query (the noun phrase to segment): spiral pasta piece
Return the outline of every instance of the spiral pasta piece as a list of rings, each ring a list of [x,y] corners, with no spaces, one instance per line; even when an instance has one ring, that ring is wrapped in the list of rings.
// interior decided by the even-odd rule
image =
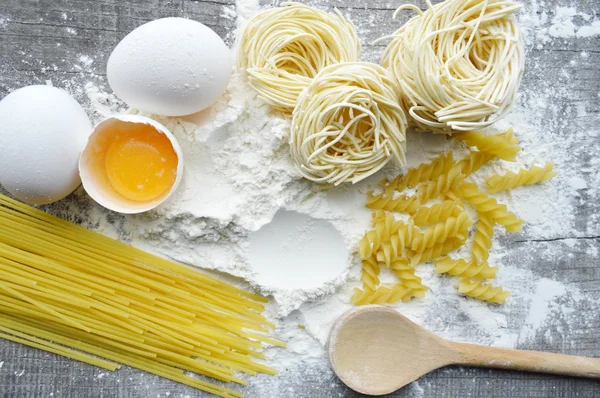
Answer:
[[[520,149],[512,139],[512,129],[509,136],[509,132],[495,135],[487,135],[479,131],[467,131],[458,133],[454,135],[454,138],[462,141],[467,145],[471,147],[477,147],[479,151],[488,153],[506,161],[515,161],[516,156]]]
[[[390,267],[392,263],[400,258],[405,248],[410,246],[415,228],[411,223],[407,224],[400,221],[398,222],[399,228],[393,235],[391,235],[388,241],[382,243],[376,255],[377,260],[386,264],[386,266]]]
[[[382,243],[388,241],[393,234],[396,233],[401,226],[401,222],[395,220],[394,215],[382,211],[378,211],[373,213],[373,230],[367,231],[359,243],[359,253],[361,260],[365,260],[369,258],[378,251]]]
[[[415,274],[415,268],[409,265],[408,259],[400,259],[391,263],[390,267],[394,272],[400,281],[401,284],[415,291],[425,291],[429,289],[422,283],[422,279]]]
[[[403,92],[403,106],[420,129],[449,134],[455,131],[483,128],[492,124],[506,115],[513,103],[523,74],[524,60],[523,42],[514,13],[521,7],[516,4],[505,0],[447,0],[434,6],[428,1],[429,9],[423,12],[413,5],[402,6],[396,12],[409,8],[419,13],[392,35],[393,39],[384,52],[380,63],[392,72],[401,85]]]
[[[419,183],[437,178],[441,175],[447,173],[455,164],[452,152],[448,152],[440,155],[431,162],[429,163],[424,163],[415,168],[409,169],[405,174],[396,176],[392,181],[383,180],[382,183],[385,189],[386,193],[391,194],[392,191],[402,191],[407,188],[415,188]]]
[[[490,197],[485,193],[480,191],[476,184],[472,183],[462,182],[458,187],[454,187],[453,191],[456,196],[461,198],[470,204],[480,213],[486,213],[497,223],[502,225],[509,232],[521,232],[523,223],[514,213],[510,212],[504,204],[499,204],[496,199]]]
[[[489,251],[492,246],[492,240],[494,232],[493,228],[495,223],[488,213],[480,213],[479,218],[475,226],[475,233],[473,237],[473,241],[472,254],[473,258],[477,264],[483,264],[489,259]]]
[[[281,110],[291,113],[302,90],[309,86],[313,78],[326,66],[341,62],[353,62],[358,60],[360,53],[360,44],[354,25],[336,10],[334,15],[298,3],[288,2],[279,7],[266,10],[253,17],[245,27],[240,41],[237,59],[238,68],[246,70],[250,84],[267,102]]]
[[[437,197],[449,191],[463,180],[464,180],[465,176],[462,172],[462,167],[456,166],[451,168],[448,173],[440,175],[437,179],[426,182],[417,189],[417,196],[420,202],[421,203],[425,203],[429,200]]]
[[[482,279],[492,279],[496,277],[497,267],[493,267],[486,263],[477,264],[474,260],[468,261],[464,259],[456,259],[456,260],[446,256],[434,260],[436,274],[448,274],[454,276]]]
[[[447,254],[461,247],[465,243],[465,239],[450,238],[439,244],[437,244],[421,252],[418,252],[410,250],[407,252],[407,256],[409,259],[412,266],[427,262],[431,260]]]
[[[554,177],[558,174],[553,171],[554,166],[554,162],[549,162],[543,167],[539,167],[535,166],[530,169],[523,169],[516,173],[514,172],[509,172],[504,175],[495,175],[489,178],[487,182],[490,192],[496,192],[506,190],[525,185],[530,185],[545,181]]]
[[[461,169],[462,173],[466,176],[468,176],[481,168],[482,166],[495,157],[495,155],[485,152],[478,152],[472,151],[466,158],[459,161],[458,164]]]
[[[353,304],[359,305],[393,303],[400,301],[408,301],[415,297],[422,298],[425,294],[424,290],[415,291],[399,283],[391,287],[383,286],[379,286],[374,292],[367,289],[361,289],[355,288],[355,293],[351,300]]]
[[[457,217],[464,209],[460,200],[447,200],[439,204],[435,204],[429,207],[425,206],[421,207],[413,214],[411,218],[415,225],[420,226],[446,221],[449,217]]]
[[[346,182],[356,183],[378,171],[393,158],[400,166],[405,164],[405,133],[407,122],[404,112],[399,106],[399,89],[387,71],[378,65],[367,63],[343,63],[328,66],[319,72],[312,82],[300,95],[292,115],[290,146],[291,153],[298,170],[306,178],[315,182],[336,185]]]
[[[371,191],[367,200],[367,207],[372,209],[412,213],[418,209],[420,204],[418,199],[414,196],[410,197],[403,195],[398,196],[394,198],[393,193],[388,195],[387,191],[377,195],[373,195]]]
[[[495,287],[488,283],[472,280],[469,278],[461,278],[459,283],[456,287],[461,294],[487,302],[500,304],[505,302],[511,293],[505,291],[500,287]]]
[[[380,272],[380,268],[378,262],[373,256],[369,258],[362,261],[361,281],[363,282],[363,287],[374,291],[380,282],[379,277]]]
[[[466,239],[468,235],[468,229],[472,222],[469,217],[467,211],[463,211],[456,217],[451,217],[446,220],[424,230],[424,232],[417,234],[413,237],[410,249],[416,252],[421,252],[433,246],[450,238]]]

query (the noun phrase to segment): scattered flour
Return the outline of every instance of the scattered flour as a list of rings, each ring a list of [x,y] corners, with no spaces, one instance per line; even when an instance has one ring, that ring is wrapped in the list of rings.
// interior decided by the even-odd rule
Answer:
[[[128,240],[134,245],[183,262],[215,271],[219,276],[239,285],[251,285],[274,298],[266,309],[278,323],[277,335],[288,342],[288,349],[268,348],[266,354],[270,364],[280,369],[294,369],[307,363],[314,371],[327,372],[328,365],[325,345],[331,324],[343,312],[353,307],[349,301],[353,288],[359,284],[360,266],[348,253],[354,253],[358,241],[369,225],[370,213],[363,207],[366,194],[384,175],[393,176],[399,171],[391,166],[360,184],[325,190],[300,178],[288,156],[289,120],[264,104],[248,86],[243,76],[234,74],[228,91],[214,107],[200,113],[181,118],[150,116],[166,126],[177,137],[184,153],[185,175],[177,193],[170,201],[153,212],[127,218],[110,214],[86,199],[81,189],[76,194],[73,204],[66,205],[64,216],[76,209],[86,209],[84,224],[110,236]],[[592,159],[588,168],[577,169],[570,159],[581,154],[578,144],[586,134],[593,139],[600,134],[598,129],[586,129],[576,124],[571,135],[558,135],[559,130],[568,128],[563,119],[587,116],[586,103],[570,110],[561,108],[562,99],[572,97],[569,76],[566,72],[560,81],[533,81],[521,91],[512,113],[492,129],[497,130],[513,127],[523,148],[515,164],[495,160],[481,169],[474,179],[480,183],[491,173],[555,161],[559,176],[551,182],[497,194],[498,198],[527,222],[524,233],[516,237],[507,236],[498,226],[489,262],[500,267],[498,283],[511,290],[511,297],[505,306],[491,306],[458,296],[451,280],[436,275],[431,265],[420,266],[417,272],[430,289],[426,299],[396,304],[396,308],[413,321],[448,339],[511,348],[526,345],[540,336],[548,340],[569,334],[555,319],[572,319],[581,305],[596,309],[599,299],[573,290],[550,275],[541,276],[531,264],[541,257],[549,261],[565,261],[568,246],[598,256],[598,245],[583,246],[576,236],[600,235],[600,216],[589,218],[583,226],[575,211],[582,197],[594,193],[600,185],[600,158]],[[268,226],[280,211],[295,212],[321,223],[330,223],[341,235],[345,258],[335,275],[310,268],[311,288],[293,288],[293,274],[282,273],[267,284],[259,277],[249,258],[252,237],[263,227]],[[574,5],[549,10],[543,0],[534,0],[525,4],[519,16],[525,35],[528,50],[544,48],[555,40],[600,36],[598,17],[579,12]],[[129,109],[105,87],[93,84],[70,86],[67,80],[61,86],[86,97],[88,110],[95,123],[118,112],[141,113]],[[412,167],[435,156],[449,146],[458,154],[462,148],[440,136],[410,133],[408,137],[408,166]],[[238,28],[259,9],[259,0],[237,0],[235,8],[223,7],[223,18],[237,19]],[[367,21],[357,21],[359,35],[377,31],[377,21],[374,17]],[[74,61],[83,69],[94,66],[94,57],[79,54]],[[414,382],[409,388],[409,396],[425,396],[424,387]],[[528,59],[527,71],[533,75],[539,71],[539,65]],[[263,382],[267,389],[262,396],[284,392]],[[536,246],[534,240],[559,239],[558,243]],[[581,52],[573,62],[588,62],[589,54]],[[298,243],[309,234],[310,229],[298,231]],[[282,372],[281,377],[300,377],[297,372]],[[367,46],[366,52],[374,54],[381,49]],[[0,28],[8,20],[0,17]],[[73,28],[66,28],[68,33],[77,34]]]

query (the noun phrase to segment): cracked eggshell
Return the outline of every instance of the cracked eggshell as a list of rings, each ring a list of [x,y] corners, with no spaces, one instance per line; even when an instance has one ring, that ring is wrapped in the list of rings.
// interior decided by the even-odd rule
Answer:
[[[58,201],[73,192],[81,183],[77,166],[80,153],[83,149],[92,130],[92,125],[86,113],[79,103],[64,90],[47,85],[33,85],[13,91],[0,102],[0,184],[15,197],[29,204],[46,204]]]
[[[175,137],[166,127],[150,118],[136,115],[121,115],[108,118],[96,125],[79,160],[79,170],[83,186],[89,196],[105,208],[124,214],[132,214],[141,213],[157,207],[171,197],[176,190],[183,175],[184,161],[182,151]],[[154,129],[168,138],[178,159],[175,182],[169,191],[154,200],[141,202],[128,199],[116,192],[108,180],[105,169],[96,163],[100,152],[106,147],[102,143],[112,135],[119,131],[118,125],[129,123],[151,125]]]
[[[110,85],[115,94],[131,106],[135,108],[160,115],[171,116],[182,116],[192,114],[203,110],[214,104],[225,91],[232,73],[232,59],[230,50],[219,36],[211,29],[199,22],[183,18],[163,18],[145,24],[132,31],[116,46],[109,58],[107,68],[107,77]]]

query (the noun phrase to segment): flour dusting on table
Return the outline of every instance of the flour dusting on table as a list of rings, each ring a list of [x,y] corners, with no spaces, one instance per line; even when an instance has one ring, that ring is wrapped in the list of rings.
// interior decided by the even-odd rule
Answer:
[[[343,186],[327,190],[301,179],[289,156],[289,119],[271,109],[248,87],[243,76],[235,74],[226,93],[214,107],[201,113],[182,118],[153,117],[173,132],[184,151],[185,175],[177,194],[168,202],[152,213],[126,218],[107,213],[96,205],[87,208],[88,223],[108,234],[129,240],[133,245],[185,263],[213,270],[222,277],[243,285],[242,277],[260,291],[275,298],[267,309],[278,322],[278,336],[288,342],[288,349],[268,348],[267,356],[273,366],[288,369],[308,363],[316,371],[329,372],[324,346],[331,324],[345,310],[352,308],[349,300],[360,276],[360,265],[352,255],[360,238],[369,226],[371,212],[364,207],[366,195],[386,175],[393,176],[399,171],[391,166],[356,186]],[[392,305],[408,318],[444,337],[459,341],[508,347],[524,347],[538,335],[551,339],[570,332],[559,325],[575,316],[596,316],[572,313],[576,304],[596,308],[600,299],[575,290],[551,276],[532,271],[535,258],[565,259],[565,244],[597,255],[597,246],[578,238],[600,235],[599,219],[580,220],[575,210],[583,195],[589,200],[599,199],[600,175],[591,173],[600,167],[600,157],[590,160],[591,170],[576,169],[570,160],[574,156],[583,156],[584,147],[573,150],[578,142],[597,138],[600,131],[564,122],[576,115],[583,116],[587,111],[585,105],[572,109],[560,108],[560,98],[574,96],[568,72],[556,82],[535,78],[539,67],[536,60],[528,58],[525,82],[514,108],[508,117],[492,128],[498,130],[513,127],[523,149],[515,164],[494,160],[474,176],[477,182],[496,172],[543,164],[549,160],[554,161],[559,175],[553,181],[494,195],[527,223],[522,234],[510,237],[497,225],[489,263],[499,267],[498,283],[512,293],[505,306],[494,306],[460,297],[453,286],[454,280],[435,274],[432,265],[421,265],[416,272],[430,289],[425,299]],[[249,242],[253,232],[270,223],[278,211],[294,211],[318,221],[331,223],[341,234],[346,256],[337,276],[311,268],[311,288],[292,289],[289,280],[281,280],[281,287],[262,285],[249,261]],[[550,16],[542,1],[536,0],[525,5],[518,16],[525,31],[527,50],[542,48],[566,37],[592,38],[600,35],[600,24],[597,17],[579,12],[575,5],[559,8]],[[104,88],[90,83],[85,86],[72,86],[67,81],[53,83],[86,97],[88,110],[95,121],[126,110],[124,105]],[[408,137],[408,166],[412,167],[430,159],[446,147],[461,153],[460,145],[448,143],[444,137],[410,133]],[[236,9],[224,8],[227,18],[237,18],[238,27],[259,9],[257,0],[237,0]],[[359,33],[377,32],[377,20],[356,21]],[[381,48],[364,44],[367,61],[377,61]],[[94,57],[78,55],[77,61],[81,68],[92,65]],[[573,130],[569,139],[558,139],[554,132],[566,128]],[[588,63],[586,54],[573,51],[573,63]],[[424,390],[416,384],[411,391],[421,397]],[[284,372],[281,377],[294,377],[294,372]],[[299,241],[306,231],[298,231]]]

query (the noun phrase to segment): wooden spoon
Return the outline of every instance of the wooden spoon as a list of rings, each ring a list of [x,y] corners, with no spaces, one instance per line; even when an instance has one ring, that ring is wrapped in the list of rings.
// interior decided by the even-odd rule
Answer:
[[[370,395],[382,395],[390,393],[416,380],[431,371],[449,365],[467,365],[494,368],[513,369],[594,378],[600,378],[600,358],[581,357],[532,351],[504,349],[470,344],[455,343],[441,338],[412,322],[393,309],[384,306],[372,305],[350,310],[337,319],[331,330],[328,343],[329,358],[334,371],[347,386],[358,392]]]

